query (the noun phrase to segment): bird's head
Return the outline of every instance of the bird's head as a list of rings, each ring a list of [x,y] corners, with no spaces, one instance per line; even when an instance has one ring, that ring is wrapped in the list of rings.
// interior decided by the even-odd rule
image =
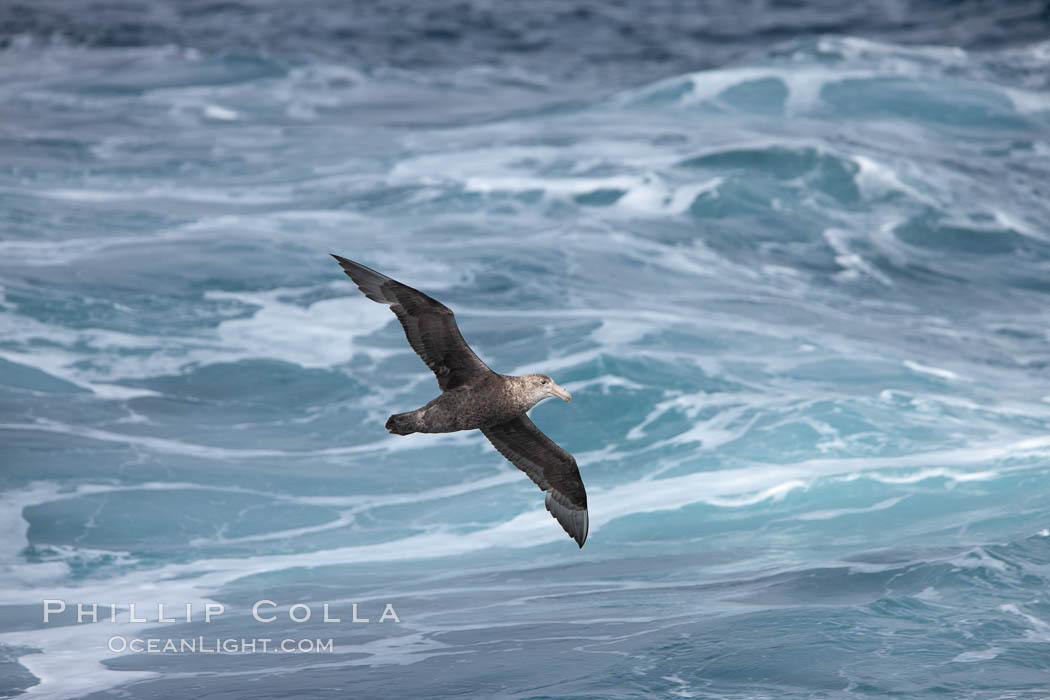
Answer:
[[[549,376],[541,374],[532,374],[521,377],[525,386],[526,392],[532,404],[532,406],[546,398],[552,397],[559,398],[569,403],[572,398],[569,392],[554,382]]]

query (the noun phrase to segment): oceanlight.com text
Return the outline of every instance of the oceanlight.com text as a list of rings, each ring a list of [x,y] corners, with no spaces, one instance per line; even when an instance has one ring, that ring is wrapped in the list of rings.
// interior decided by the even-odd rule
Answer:
[[[186,638],[154,638],[126,637],[118,635],[109,638],[108,647],[112,653],[213,653],[236,654],[261,653],[334,653],[334,639],[297,639],[249,638],[208,638],[203,636]]]

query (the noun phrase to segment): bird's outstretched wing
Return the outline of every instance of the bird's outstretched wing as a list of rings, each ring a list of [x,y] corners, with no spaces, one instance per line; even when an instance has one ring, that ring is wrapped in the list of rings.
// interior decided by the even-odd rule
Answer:
[[[543,433],[527,416],[523,415],[510,421],[481,430],[501,454],[529,476],[546,494],[546,507],[568,534],[582,547],[587,538],[589,525],[586,491],[575,459]]]
[[[455,388],[478,376],[493,372],[477,356],[466,343],[459,330],[452,311],[441,303],[421,292],[351,260],[332,254],[346,273],[369,299],[389,305],[404,329],[409,344],[435,374],[441,391]]]

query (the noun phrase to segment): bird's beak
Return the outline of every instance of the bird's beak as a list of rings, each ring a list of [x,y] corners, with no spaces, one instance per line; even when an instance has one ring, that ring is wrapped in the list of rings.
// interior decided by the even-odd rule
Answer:
[[[566,402],[571,402],[572,397],[570,393],[566,390],[560,386],[552,382],[552,386],[550,390],[551,394],[556,397],[560,398]]]

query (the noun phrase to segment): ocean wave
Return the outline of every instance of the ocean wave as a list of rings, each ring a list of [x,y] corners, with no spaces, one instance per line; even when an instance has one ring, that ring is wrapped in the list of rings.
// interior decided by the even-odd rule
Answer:
[[[1036,600],[1047,579],[1047,322],[1047,202],[1047,43],[979,51],[829,35],[786,42],[707,70],[686,64],[603,89],[516,66],[413,68],[313,55],[289,56],[22,38],[0,48],[4,165],[0,172],[0,535],[0,600],[18,626],[0,632],[4,652],[41,681],[28,695],[76,697],[131,682],[265,678],[280,684],[309,671],[378,695],[396,671],[429,690],[434,668],[474,683],[470,668],[527,659],[509,671],[550,695],[608,694],[624,687],[721,697],[872,693],[916,695],[988,681],[989,695],[1031,668],[1050,613]],[[387,414],[425,404],[437,390],[389,311],[361,297],[326,256],[344,253],[434,295],[453,308],[467,341],[499,372],[548,372],[575,394],[571,407],[540,404],[532,418],[578,459],[591,500],[591,540],[578,552],[544,512],[536,489],[477,435],[391,437],[382,428]],[[243,612],[261,589],[293,598],[405,602],[403,627],[342,634],[340,658],[212,668],[108,654],[106,625],[39,625],[39,597],[203,604],[220,600]]]

